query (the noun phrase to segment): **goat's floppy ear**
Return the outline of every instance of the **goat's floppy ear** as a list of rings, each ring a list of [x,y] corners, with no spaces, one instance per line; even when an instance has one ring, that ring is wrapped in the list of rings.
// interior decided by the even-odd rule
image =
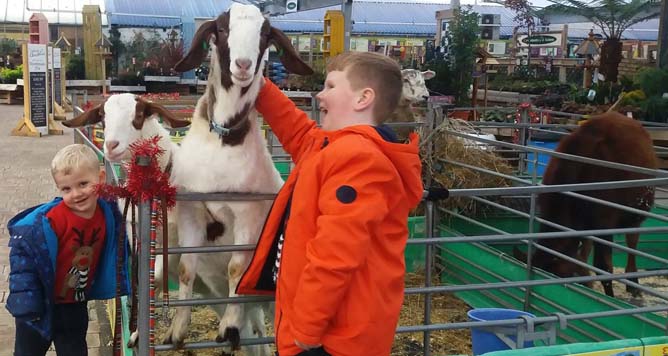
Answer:
[[[194,36],[189,50],[185,57],[175,64],[174,70],[178,72],[184,72],[195,68],[202,63],[208,53],[209,40],[212,35],[215,35],[217,27],[215,20],[210,20],[203,23],[198,29]]]
[[[313,69],[301,59],[299,55],[292,45],[290,39],[280,30],[272,26],[270,32],[270,43],[272,43],[276,46],[279,53],[279,58],[289,72],[301,75],[310,75],[314,73]]]
[[[174,128],[178,128],[185,127],[190,125],[190,121],[180,119],[171,112],[161,105],[154,103],[148,102],[140,98],[137,98],[138,101],[142,101],[144,105],[144,117],[147,118],[152,115],[157,114],[165,121],[169,123],[170,127]]]
[[[70,128],[80,127],[97,123],[101,121],[104,117],[104,109],[105,101],[98,105],[99,106],[94,107],[78,116],[72,119],[64,121],[63,125]]]

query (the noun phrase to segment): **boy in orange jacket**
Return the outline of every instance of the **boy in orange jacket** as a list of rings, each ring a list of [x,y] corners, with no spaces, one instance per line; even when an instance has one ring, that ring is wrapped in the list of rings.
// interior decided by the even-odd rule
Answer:
[[[381,123],[395,110],[402,91],[402,79],[400,69],[396,62],[380,54],[364,52],[349,52],[335,57],[328,66],[328,75],[323,89],[318,95],[322,125],[320,129],[274,85],[266,80],[255,107],[265,118],[296,165],[275,200],[262,233],[253,259],[237,288],[239,294],[276,294],[276,344],[280,356],[311,355],[357,356],[389,356],[403,300],[405,267],[404,251],[408,235],[407,220],[409,210],[416,206],[422,197],[421,166],[418,154],[417,135],[413,134],[408,144],[397,143],[393,131]]]

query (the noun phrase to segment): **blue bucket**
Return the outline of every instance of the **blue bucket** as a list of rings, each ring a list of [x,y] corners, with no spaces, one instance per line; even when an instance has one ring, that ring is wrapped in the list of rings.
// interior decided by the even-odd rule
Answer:
[[[511,348],[507,345],[493,333],[479,328],[471,327],[471,334],[473,353],[474,356],[481,355],[488,352],[507,350]],[[509,309],[493,308],[480,308],[469,310],[467,314],[471,321],[493,321],[519,318],[517,317],[524,315],[531,317],[536,317],[532,314],[527,312]],[[524,342],[524,348],[530,347],[534,346],[532,341]],[[511,333],[515,330],[515,326],[507,328]],[[508,335],[509,338],[516,342],[516,337]]]
[[[527,155],[527,174],[532,175],[535,168],[537,176],[542,177],[551,157],[550,155],[543,153],[537,153],[538,160],[537,161],[536,167],[534,167],[534,158],[535,152],[529,152]],[[555,150],[559,142],[539,141],[534,141],[530,140],[532,141],[528,141],[528,146],[530,146],[547,149]]]

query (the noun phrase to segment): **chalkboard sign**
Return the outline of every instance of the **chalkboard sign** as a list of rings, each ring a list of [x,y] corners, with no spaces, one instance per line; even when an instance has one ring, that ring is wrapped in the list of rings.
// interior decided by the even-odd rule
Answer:
[[[48,134],[47,121],[48,108],[47,93],[47,46],[39,44],[28,44],[28,63],[30,103],[29,107],[30,111],[30,119],[33,125],[44,135]]]
[[[53,72],[54,98],[55,102],[62,106],[62,92],[61,69],[61,48],[53,48]]]

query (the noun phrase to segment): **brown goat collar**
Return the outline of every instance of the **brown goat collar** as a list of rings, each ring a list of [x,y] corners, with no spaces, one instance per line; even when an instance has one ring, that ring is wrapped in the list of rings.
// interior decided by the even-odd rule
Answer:
[[[215,132],[221,140],[223,145],[227,145],[234,146],[242,143],[246,135],[250,129],[249,113],[251,108],[251,103],[247,103],[241,111],[234,115],[226,124],[222,125],[215,123],[213,119],[209,117],[209,124],[210,132]]]

